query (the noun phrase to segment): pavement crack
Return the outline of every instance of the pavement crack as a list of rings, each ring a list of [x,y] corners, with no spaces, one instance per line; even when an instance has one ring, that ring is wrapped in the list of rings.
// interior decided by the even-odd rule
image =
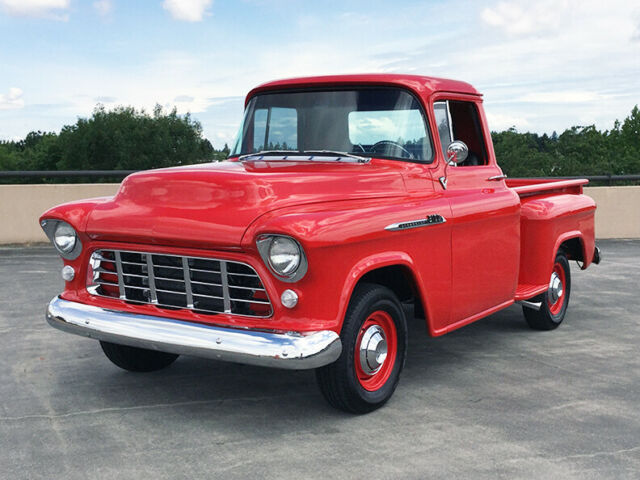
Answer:
[[[640,446],[636,446],[631,448],[608,451],[601,451],[589,453],[569,455],[561,457],[555,458],[552,460],[557,461],[585,458],[592,458],[600,456],[607,456],[616,455],[640,451]]]
[[[222,403],[224,399],[216,399],[214,400],[207,400],[165,403],[138,405],[127,407],[110,407],[99,409],[78,411],[61,414],[36,414],[13,417],[0,417],[0,421],[16,421],[36,419],[47,419],[52,420],[72,417],[84,415],[89,415],[139,410],[143,409],[164,408],[179,406],[184,406],[199,405],[219,402]]]

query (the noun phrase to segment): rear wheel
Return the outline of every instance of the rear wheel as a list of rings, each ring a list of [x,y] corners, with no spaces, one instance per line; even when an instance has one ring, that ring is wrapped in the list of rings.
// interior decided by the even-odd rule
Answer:
[[[550,278],[548,291],[543,294],[531,300],[534,302],[541,302],[541,308],[538,310],[523,306],[523,312],[526,320],[531,328],[539,330],[552,330],[558,327],[562,322],[565,316],[569,301],[571,286],[570,266],[566,255],[563,251],[559,251],[556,256],[552,272]]]
[[[103,341],[99,341],[103,351],[109,360],[117,366],[128,371],[139,372],[149,372],[162,369],[170,365],[177,359],[179,355],[163,352],[116,344]]]
[[[366,413],[374,410],[385,404],[395,391],[405,361],[407,344],[407,330],[405,317],[400,303],[394,293],[386,287],[372,284],[362,284],[357,287],[350,302],[344,322],[341,335],[343,349],[339,358],[336,362],[316,370],[319,387],[326,400],[334,407],[352,413]]]

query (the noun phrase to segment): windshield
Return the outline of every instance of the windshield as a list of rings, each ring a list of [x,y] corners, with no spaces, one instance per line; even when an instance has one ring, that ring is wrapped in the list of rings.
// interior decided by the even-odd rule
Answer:
[[[393,88],[361,88],[345,90],[267,93],[254,96],[248,103],[238,137],[230,156],[244,155],[258,152],[273,151],[273,155],[282,155],[288,151],[301,153],[310,152],[343,152],[366,157],[377,157],[421,161],[431,161],[433,157],[432,146],[421,107],[415,97],[404,90]]]

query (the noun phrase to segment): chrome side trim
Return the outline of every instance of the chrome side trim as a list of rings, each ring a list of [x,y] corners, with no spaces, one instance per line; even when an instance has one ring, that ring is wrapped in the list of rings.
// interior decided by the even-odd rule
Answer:
[[[442,216],[438,214],[432,214],[427,217],[422,219],[412,220],[391,224],[385,227],[385,230],[392,231],[404,230],[435,225],[445,223],[446,219]]]
[[[293,332],[279,333],[216,327],[179,321],[155,316],[133,314],[72,302],[56,297],[49,304],[46,314],[47,322],[52,326],[63,331],[95,339],[141,348],[269,367],[288,369],[313,369],[332,363],[340,356],[342,347],[339,335],[329,330],[303,334]]]

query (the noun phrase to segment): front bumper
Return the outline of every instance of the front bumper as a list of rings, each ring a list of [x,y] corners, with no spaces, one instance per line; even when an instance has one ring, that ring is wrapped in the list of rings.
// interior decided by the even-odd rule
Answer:
[[[278,333],[217,327],[190,323],[147,315],[132,314],[69,301],[55,297],[47,308],[46,319],[51,326],[67,332],[103,341],[178,354],[183,354],[254,365],[288,369],[313,369],[334,362],[341,353],[342,345],[338,334],[328,330],[304,334],[292,332]]]

